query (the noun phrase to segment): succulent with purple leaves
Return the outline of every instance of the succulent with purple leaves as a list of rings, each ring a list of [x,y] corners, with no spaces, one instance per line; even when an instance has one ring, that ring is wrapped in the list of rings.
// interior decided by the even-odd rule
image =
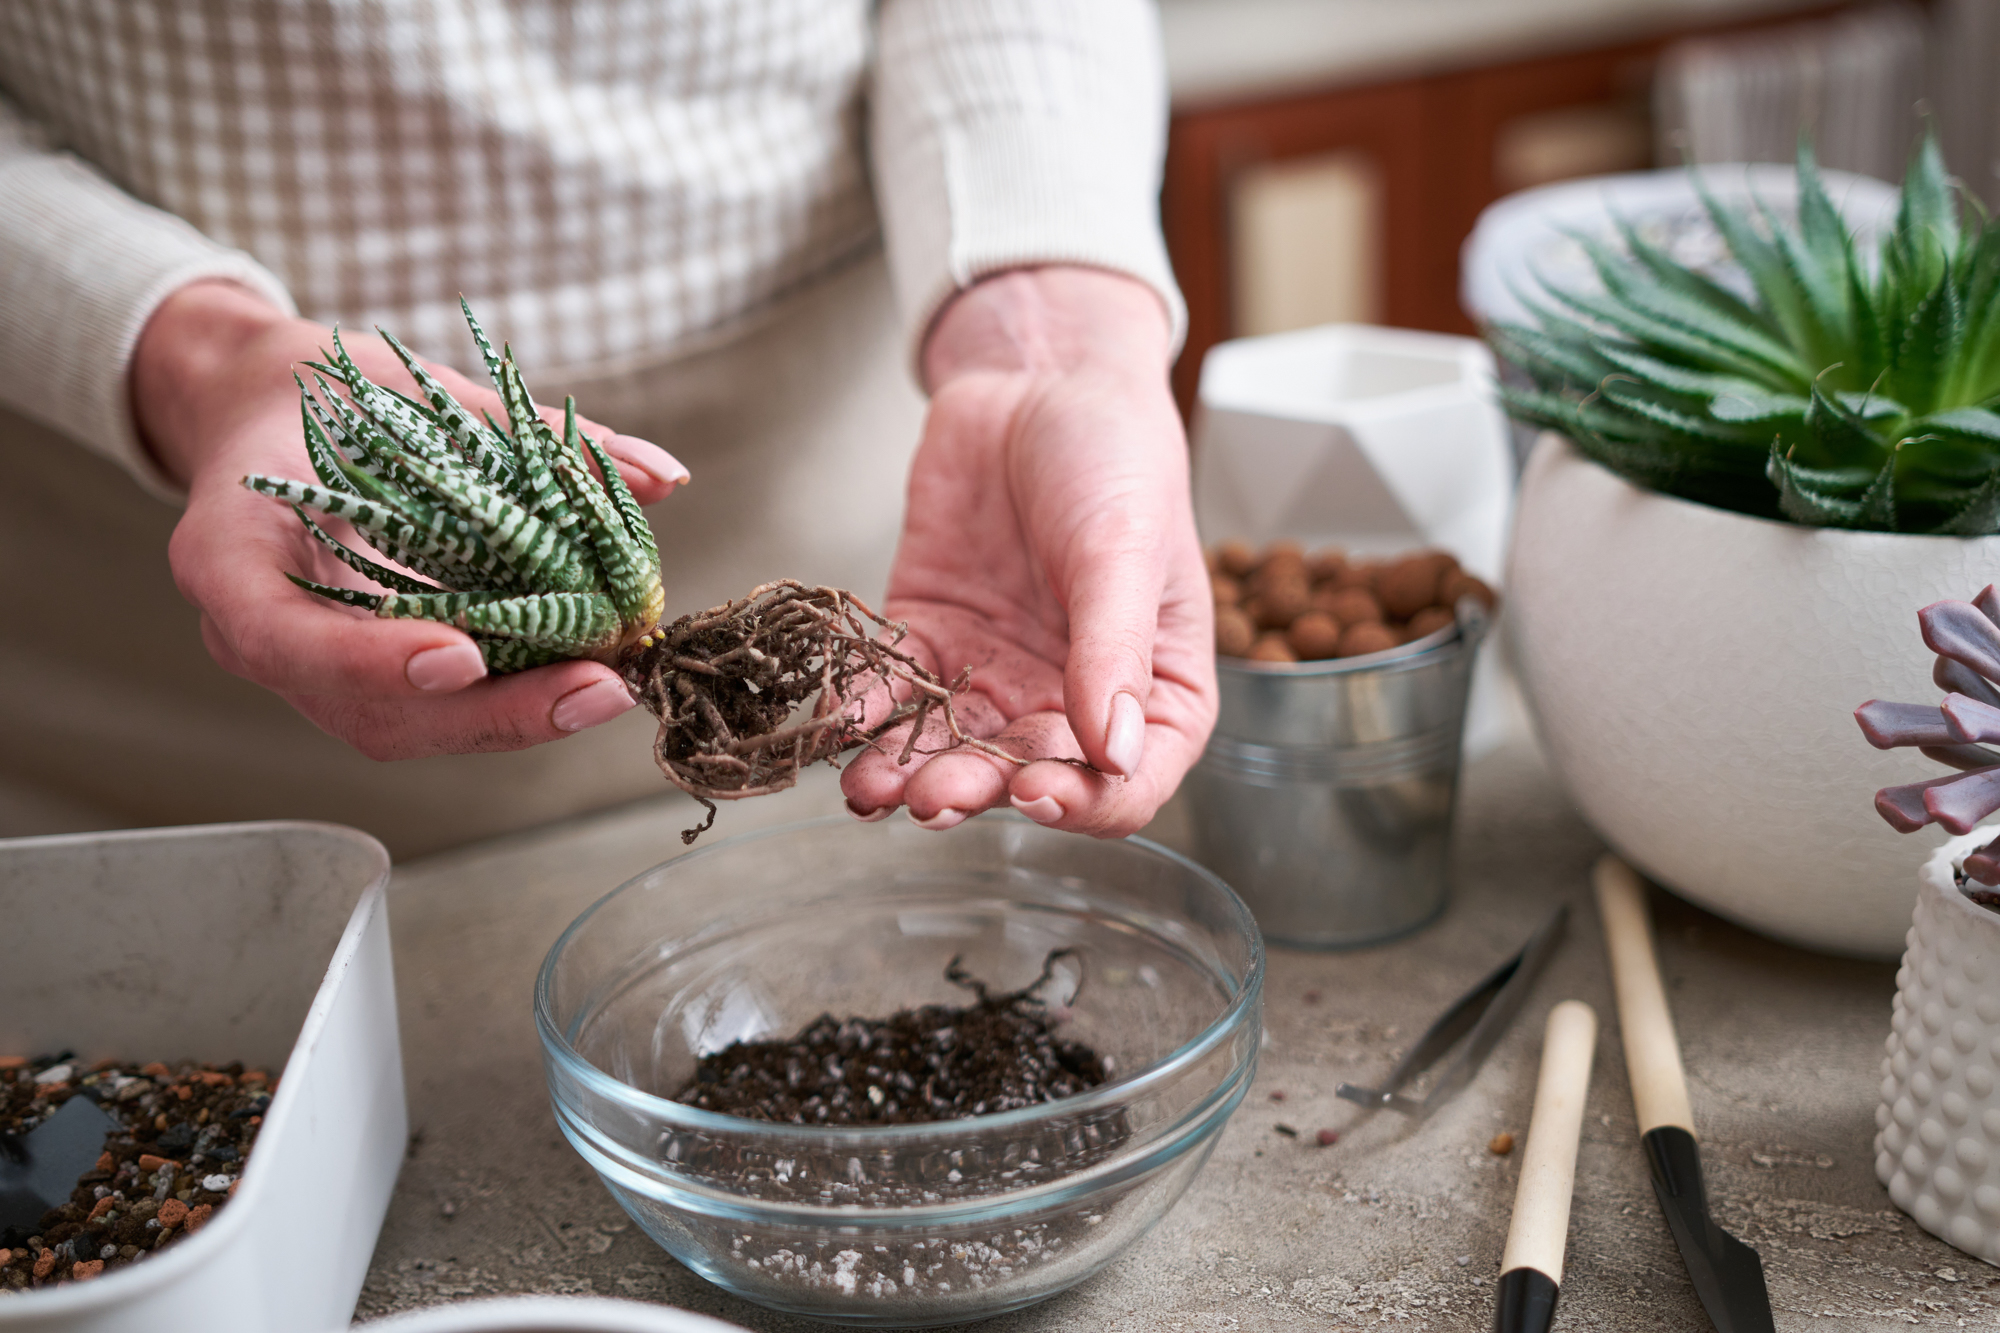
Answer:
[[[2000,741],[2000,592],[1991,584],[1970,602],[1940,600],[1917,613],[1924,641],[1936,655],[1932,680],[1947,693],[1939,706],[1871,700],[1857,708],[1854,715],[1868,741],[1880,749],[1915,747],[1925,756],[1959,771],[1942,777],[1881,789],[1875,796],[1876,809],[1896,830],[1909,833],[1934,823],[1957,835],[1965,835],[2000,808],[2000,752],[1986,746]],[[2000,885],[2000,829],[1993,839],[1964,860],[1964,875],[1984,885]],[[2000,894],[1971,894],[1987,906],[2000,906]]]

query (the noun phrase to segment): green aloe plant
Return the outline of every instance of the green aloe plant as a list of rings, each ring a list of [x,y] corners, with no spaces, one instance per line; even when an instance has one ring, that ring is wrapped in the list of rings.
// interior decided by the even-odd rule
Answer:
[[[1515,418],[1563,432],[1588,456],[1642,486],[1719,507],[1803,524],[1902,532],[1978,535],[2000,531],[2000,235],[1975,209],[1964,218],[1933,134],[1925,136],[1905,177],[1895,226],[1868,255],[1850,234],[1825,191],[1808,146],[1799,149],[1797,216],[1725,205],[1703,190],[1707,211],[1749,283],[1748,297],[1676,263],[1621,222],[1622,247],[1580,235],[1605,290],[1580,294],[1543,282],[1542,300],[1530,304],[1538,327],[1502,323],[1489,332],[1497,351],[1531,378],[1532,387],[1502,387],[1504,403]]]

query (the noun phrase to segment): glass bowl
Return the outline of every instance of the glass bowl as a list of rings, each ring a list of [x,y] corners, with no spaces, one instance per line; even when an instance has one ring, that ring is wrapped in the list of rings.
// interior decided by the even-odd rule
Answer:
[[[884,1326],[956,1323],[1026,1306],[1087,1278],[1143,1234],[1183,1193],[1252,1080],[1261,1028],[1262,943],[1248,910],[1222,882],[1192,862],[1142,840],[1102,841],[1046,829],[1014,815],[987,815],[940,835],[897,820],[863,825],[843,816],[737,837],[657,866],[617,889],[576,919],[551,950],[536,982],[535,1011],[558,1125],[638,1225],[689,1268],[738,1295],[773,1308],[839,1323]],[[668,1100],[691,1080],[700,1057],[738,1040],[793,1036],[819,1016],[881,1018],[901,1009],[972,1001],[943,975],[952,959],[999,993],[1031,984],[1060,948],[1047,989],[1062,1035],[1108,1056],[1112,1077],[1086,1093],[1026,1108],[936,1123],[805,1127],[718,1114]]]

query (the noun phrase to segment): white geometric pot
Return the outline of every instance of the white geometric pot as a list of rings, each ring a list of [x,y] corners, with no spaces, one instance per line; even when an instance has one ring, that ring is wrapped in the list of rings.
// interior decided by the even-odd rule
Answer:
[[[1923,866],[1914,918],[1898,982],[1877,1119],[1876,1170],[1894,1202],[1928,1231],[1969,1254],[2000,1265],[2000,915],[1968,900],[1954,882],[1958,863],[2000,831],[1986,827],[1945,843]]]
[[[1312,546],[1335,544],[1364,556],[1383,556],[1431,545],[1451,552],[1473,575],[1497,583],[1503,566],[1513,497],[1514,455],[1507,423],[1493,391],[1493,354],[1477,339],[1368,325],[1336,324],[1223,342],[1210,349],[1202,363],[1198,408],[1191,430],[1194,449],[1192,495],[1198,526],[1207,543],[1235,539],[1258,545],[1285,537]],[[1505,738],[1507,719],[1497,653],[1487,652],[1476,663],[1463,744],[1469,756],[1485,753]]]
[[[1537,445],[1524,474],[1506,580],[1508,645],[1552,766],[1585,818],[1627,861],[1685,898],[1753,929],[1809,948],[1887,959],[1899,952],[1911,909],[1910,861],[1943,839],[1937,829],[1899,836],[1872,811],[1874,790],[1947,772],[1909,750],[1874,751],[1851,718],[1854,707],[1871,698],[1927,703],[1940,698],[1915,616],[1920,606],[1944,598],[1968,599],[2000,576],[2000,537],[1968,539],[1816,528],[1760,519],[1643,490],[1582,457],[1568,442],[1550,434]]]

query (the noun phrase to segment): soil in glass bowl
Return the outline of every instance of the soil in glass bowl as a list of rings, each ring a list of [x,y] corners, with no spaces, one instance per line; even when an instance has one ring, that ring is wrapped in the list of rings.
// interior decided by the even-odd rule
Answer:
[[[737,1042],[700,1058],[694,1075],[672,1100],[702,1109],[751,1119],[805,1125],[913,1124],[951,1120],[1024,1108],[1076,1095],[1099,1085],[1112,1073],[1112,1061],[1088,1046],[1056,1035],[1061,1017],[1037,993],[1053,979],[1055,962],[1077,952],[1060,948],[1048,954],[1038,980],[1019,990],[994,997],[953,958],[943,971],[946,980],[978,996],[971,1006],[928,1005],[875,1019],[821,1015],[790,1039]]]
[[[943,975],[978,998],[971,1006],[927,1005],[874,1019],[823,1014],[790,1039],[737,1042],[701,1057],[694,1075],[672,1099],[702,1109],[751,1119],[805,1125],[915,1124],[964,1119],[1052,1102],[1096,1088],[1114,1073],[1112,1059],[1056,1033],[1068,1006],[1052,1007],[1038,994],[1053,978],[1055,961],[1077,954],[1072,948],[1050,952],[1035,983],[996,997],[953,958]],[[997,1229],[987,1237],[922,1238],[860,1246],[837,1240],[775,1249],[747,1232],[732,1237],[731,1257],[783,1280],[844,1295],[905,1296],[973,1291],[1058,1255],[1101,1219],[1090,1214]],[[804,1162],[775,1170],[761,1162],[733,1172],[717,1161],[709,1172],[758,1195],[883,1207],[912,1203],[910,1182],[819,1180]],[[1109,1156],[1127,1137],[1118,1124],[1087,1127],[1102,1156]],[[960,1186],[962,1173],[953,1170],[942,1184]]]

